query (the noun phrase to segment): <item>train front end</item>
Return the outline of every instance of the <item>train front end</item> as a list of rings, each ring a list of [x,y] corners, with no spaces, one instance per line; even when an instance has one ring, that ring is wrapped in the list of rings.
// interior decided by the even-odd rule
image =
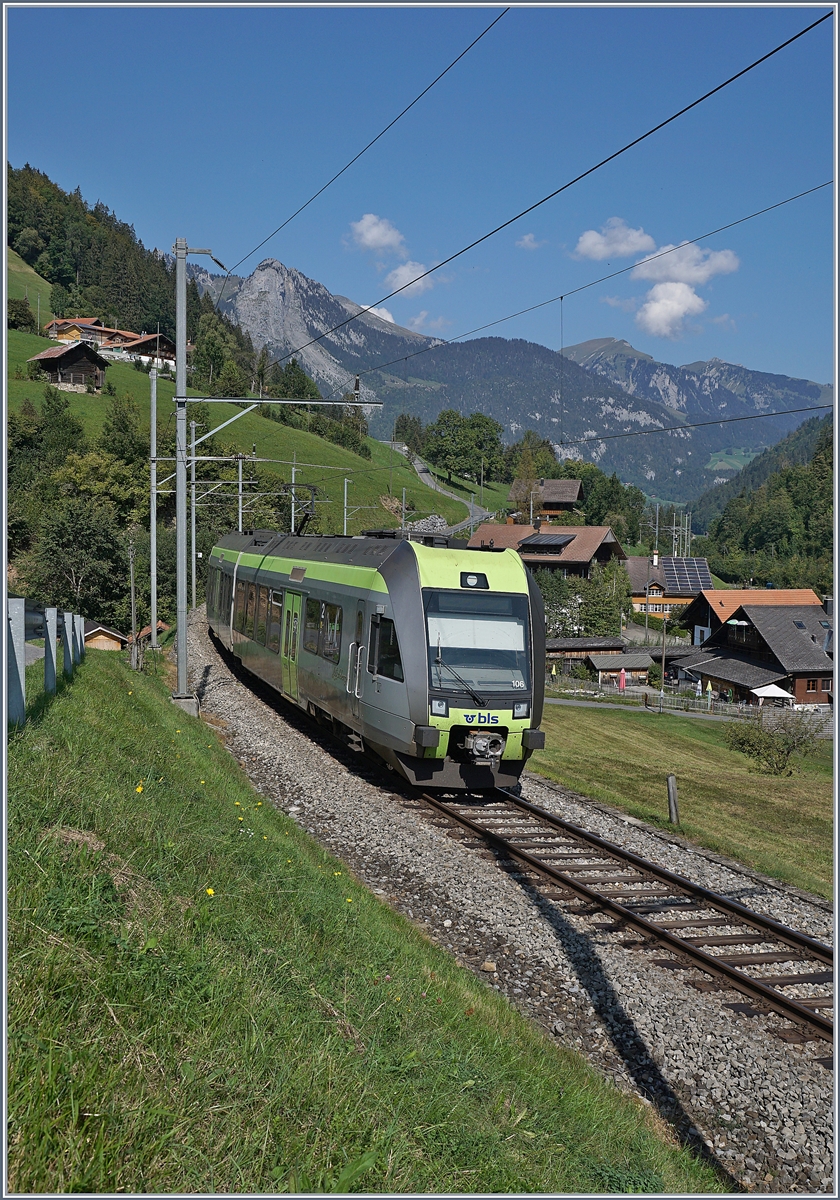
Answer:
[[[380,570],[386,578],[397,621],[409,684],[409,704],[414,725],[414,753],[397,753],[391,761],[413,784],[443,790],[478,790],[515,786],[531,752],[544,746],[544,735],[540,729],[544,691],[545,625],[541,594],[515,550],[485,551],[435,547],[405,542],[403,555],[396,555]],[[396,575],[414,575],[413,587]],[[409,549],[415,570],[408,566]]]

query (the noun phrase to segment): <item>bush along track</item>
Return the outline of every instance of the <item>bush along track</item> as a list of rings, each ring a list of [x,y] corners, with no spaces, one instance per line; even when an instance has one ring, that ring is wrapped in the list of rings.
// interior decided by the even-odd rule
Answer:
[[[9,743],[9,1187],[17,1192],[126,1191],[168,1192],[401,1191],[691,1192],[725,1190],[720,1174],[676,1144],[648,1109],[603,1080],[572,1051],[557,1046],[356,879],[345,866],[257,793],[207,723],[188,718],[171,705],[163,679],[131,673],[118,654],[89,651],[72,685],[43,707]]]

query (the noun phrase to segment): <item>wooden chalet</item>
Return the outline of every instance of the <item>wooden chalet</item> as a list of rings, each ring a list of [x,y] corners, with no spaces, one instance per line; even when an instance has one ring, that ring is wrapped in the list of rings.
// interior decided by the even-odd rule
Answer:
[[[175,343],[165,335],[156,333],[139,336],[131,334],[122,339],[114,338],[102,343],[100,349],[110,357],[130,359],[140,358],[142,362],[150,361],[155,365],[161,365],[165,362],[175,363]]]
[[[533,499],[535,514],[544,519],[550,519],[572,510],[580,499],[582,484],[581,480],[555,479],[540,479],[534,491]],[[513,496],[509,493],[509,502],[516,503]],[[510,493],[515,490],[515,484]]]
[[[468,548],[480,548],[483,544],[516,549],[524,561],[532,570],[545,569],[560,571],[565,576],[589,577],[593,564],[605,564],[614,558],[625,560],[627,556],[610,527],[602,526],[550,526],[543,532],[539,521],[533,525],[516,525],[512,523],[501,525],[485,523],[479,525],[468,543]]]
[[[622,669],[625,674],[625,686],[640,686],[648,683],[648,672],[653,662],[649,654],[641,652],[620,654],[607,654],[597,653],[588,655],[588,661],[597,673],[599,685],[619,687]]]
[[[833,618],[822,606],[809,603],[772,605],[749,603],[739,606],[693,654],[679,659],[679,670],[700,679],[704,692],[709,684],[718,694],[730,694],[733,700],[757,703],[757,690],[775,684],[801,705],[833,703]]]
[[[103,386],[108,362],[91,346],[85,342],[76,342],[71,344],[52,347],[34,356],[26,361],[38,363],[48,377],[51,384],[87,385],[89,383],[98,390]]]
[[[743,605],[766,605],[771,607],[811,605],[819,607],[822,603],[812,589],[703,589],[689,605],[682,617],[682,624],[693,632],[693,644],[700,645],[720,629],[721,625],[731,618],[737,609]]]
[[[569,673],[573,667],[584,661],[593,653],[604,655],[621,655],[626,647],[622,638],[583,636],[580,637],[559,637],[546,639],[546,654],[547,670],[557,667],[561,673]]]

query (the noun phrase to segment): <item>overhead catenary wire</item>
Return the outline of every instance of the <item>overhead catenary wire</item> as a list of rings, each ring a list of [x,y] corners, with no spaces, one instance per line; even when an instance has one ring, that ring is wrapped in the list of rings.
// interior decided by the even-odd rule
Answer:
[[[560,294],[446,339],[437,339],[431,344],[413,352],[363,370],[356,373],[364,376],[439,348],[444,345],[453,344],[459,340],[561,301],[561,327],[562,323],[562,302],[572,296],[631,271],[643,263],[647,263],[674,253],[687,245],[695,244],[704,239],[721,233],[832,185],[834,181],[829,180],[820,184],[693,238],[684,240],[677,245],[648,256],[628,266],[616,270],[575,288],[571,288]]]
[[[425,88],[360,151],[307,200],[274,230],[228,270],[215,305],[217,311],[223,295],[226,284],[231,274],[284,228],[345,173],[353,165],[404,116],[451,70],[470,52],[473,48],[510,10],[509,5]]]
[[[575,177],[427,270],[384,296],[311,339],[276,360],[281,363],[340,329],[449,264],[611,162],[732,84],[792,44],[833,15],[833,11],[825,14],[812,23],[721,83]]]

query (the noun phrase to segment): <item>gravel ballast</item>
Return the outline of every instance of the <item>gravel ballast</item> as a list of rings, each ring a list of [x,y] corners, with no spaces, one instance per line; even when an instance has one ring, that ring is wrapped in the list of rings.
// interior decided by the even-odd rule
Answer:
[[[358,878],[562,1043],[576,1048],[624,1091],[655,1107],[681,1138],[711,1157],[743,1188],[761,1192],[833,1193],[832,1074],[816,1061],[828,1053],[824,1041],[788,1044],[770,1032],[790,1027],[775,1015],[749,1018],[724,1005],[745,999],[730,991],[706,993],[691,984],[703,978],[694,970],[667,970],[654,966],[647,953],[624,946],[628,933],[611,932],[609,918],[574,914],[576,905],[544,899],[522,878],[500,869],[493,853],[452,835],[403,790],[398,779],[328,737],[316,724],[281,700],[264,701],[231,670],[208,635],[202,608],[192,614],[189,634],[190,678],[205,714],[220,725],[226,742],[257,790],[345,862]],[[590,801],[528,773],[522,792],[527,799],[648,859],[824,941],[830,941],[834,921],[830,905]]]

